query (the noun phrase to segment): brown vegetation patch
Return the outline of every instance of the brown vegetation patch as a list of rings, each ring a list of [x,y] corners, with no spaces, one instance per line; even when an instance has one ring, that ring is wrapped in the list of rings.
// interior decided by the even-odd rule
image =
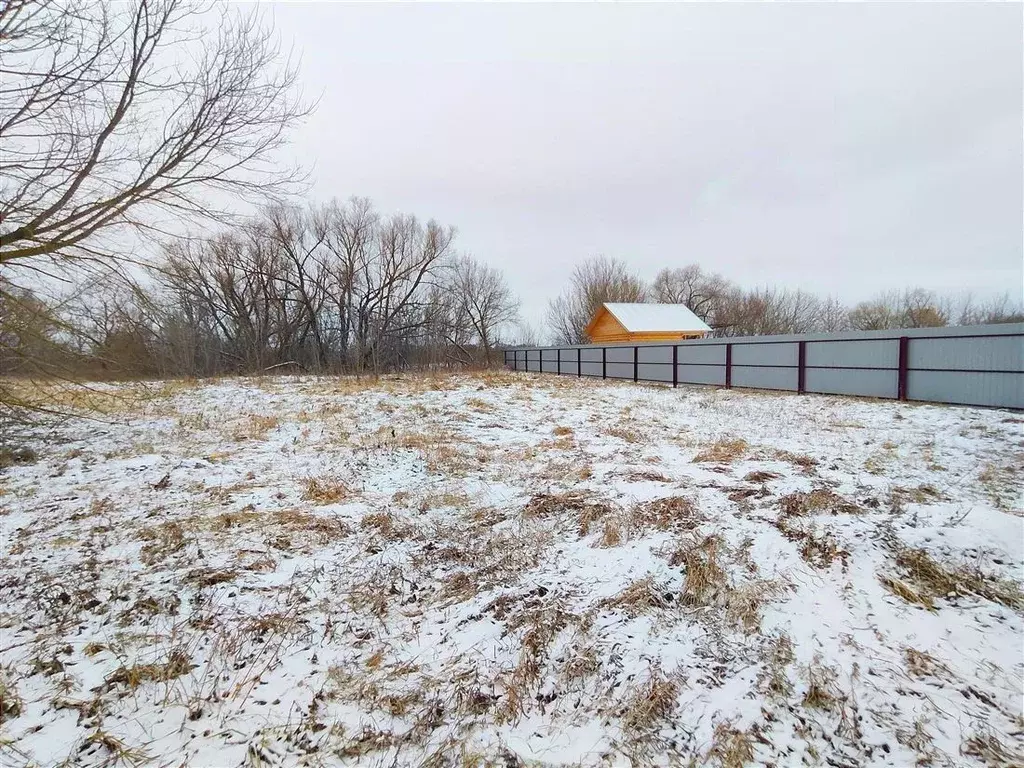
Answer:
[[[706,756],[706,760],[713,760],[722,768],[742,768],[754,761],[754,737],[750,732],[736,729],[730,721],[718,723],[713,734],[712,745]]]
[[[38,459],[38,454],[32,449],[27,447],[11,448],[5,446],[0,448],[0,469],[7,468],[11,466],[18,465],[35,463]]]
[[[636,428],[624,425],[614,425],[603,430],[604,435],[620,439],[627,443],[634,444],[640,443],[646,441],[646,435],[640,430]]]
[[[837,688],[838,672],[834,667],[825,664],[820,655],[816,655],[810,664],[806,665],[805,672],[807,687],[801,702],[804,707],[831,711],[837,708],[843,693]]]
[[[394,515],[389,511],[366,514],[360,521],[360,527],[365,530],[372,530],[382,537],[389,540],[399,540],[407,538],[412,534],[409,526],[404,524]]]
[[[651,482],[670,483],[672,480],[660,472],[652,471],[632,471],[621,476],[628,482]]]
[[[786,699],[792,692],[792,685],[787,672],[788,666],[796,660],[792,642],[788,635],[780,634],[767,639],[761,653],[764,667],[758,677],[758,689],[763,693],[777,699]]]
[[[842,548],[832,533],[825,531],[818,535],[813,525],[806,527],[794,525],[790,518],[783,516],[775,524],[779,531],[789,540],[800,544],[799,552],[803,560],[813,567],[818,568],[828,568],[837,559],[841,561],[844,567],[848,565],[849,552]]]
[[[748,473],[743,479],[744,481],[754,483],[764,483],[776,479],[781,476],[779,474],[767,471],[758,470]]]
[[[668,719],[676,708],[679,689],[678,683],[666,677],[657,669],[653,669],[644,684],[638,687],[630,698],[621,717],[623,727],[628,731],[648,731],[657,728],[664,720]]]
[[[697,513],[696,508],[692,500],[683,496],[672,496],[639,503],[630,510],[629,521],[631,530],[635,532],[651,527],[661,530],[677,529],[682,530],[693,530],[705,519]]]
[[[738,438],[724,438],[716,441],[696,455],[691,461],[698,463],[705,462],[716,463],[729,463],[742,457],[749,447],[745,440]]]
[[[795,492],[782,497],[779,502],[782,513],[787,516],[800,516],[825,513],[834,514],[858,514],[864,511],[860,507],[835,493],[829,489],[816,489],[809,492]]]
[[[959,566],[947,566],[936,560],[922,548],[899,547],[896,552],[895,562],[902,574],[899,578],[889,575],[881,575],[881,581],[889,590],[906,601],[919,604],[931,609],[935,608],[935,600],[941,598],[953,600],[959,597],[976,596],[1016,609],[1024,608],[1024,594],[1016,583],[985,574],[974,568]]]
[[[237,441],[265,439],[268,433],[279,426],[280,421],[278,417],[256,414],[250,414],[241,424],[236,425],[232,433],[232,438]]]
[[[196,667],[183,649],[175,649],[170,652],[166,662],[156,664],[136,664],[129,667],[121,666],[105,679],[106,686],[123,685],[133,689],[147,682],[162,682],[180,677]]]
[[[949,667],[928,653],[908,647],[904,649],[904,660],[908,673],[917,678],[935,677],[947,680],[953,680],[953,674]]]
[[[184,528],[180,523],[172,521],[141,529],[139,533],[139,538],[146,542],[141,549],[140,558],[145,565],[152,565],[181,550],[185,547],[186,543]]]
[[[321,544],[348,536],[351,532],[350,526],[340,518],[333,518],[299,509],[288,509],[272,512],[271,519],[273,523],[290,532],[307,533],[315,534]]]
[[[581,520],[593,521],[612,510],[611,505],[588,494],[577,492],[571,492],[562,494],[544,493],[534,495],[523,509],[524,516],[544,519],[567,514],[576,514]]]
[[[786,462],[798,467],[806,474],[812,473],[819,462],[815,459],[807,455],[794,453],[786,450],[771,450],[768,455],[773,459]]]
[[[9,671],[6,667],[0,667],[0,723],[8,721],[20,715],[23,707],[23,703],[16,686]]]
[[[635,617],[655,610],[669,607],[673,601],[673,593],[656,583],[651,575],[642,579],[632,582],[619,593],[613,597],[603,599],[598,605],[619,610],[631,617]]]
[[[183,580],[186,584],[191,584],[199,588],[204,588],[233,581],[237,576],[237,572],[233,570],[223,570],[204,568],[197,568],[188,572],[185,576]]]
[[[307,479],[302,499],[323,505],[336,503],[350,496],[352,491],[345,484],[336,478],[326,476],[318,478],[314,477]]]

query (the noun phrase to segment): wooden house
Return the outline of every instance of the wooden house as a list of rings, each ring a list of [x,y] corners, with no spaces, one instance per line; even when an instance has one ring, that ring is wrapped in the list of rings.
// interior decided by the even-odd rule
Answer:
[[[586,332],[592,343],[650,342],[702,338],[710,333],[711,328],[694,314],[689,308],[682,304],[618,303],[604,303],[586,328]]]

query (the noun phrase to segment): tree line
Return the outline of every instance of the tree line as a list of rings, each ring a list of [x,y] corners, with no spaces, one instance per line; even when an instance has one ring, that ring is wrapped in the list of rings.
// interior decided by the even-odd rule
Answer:
[[[823,297],[803,290],[774,287],[745,288],[696,264],[663,268],[649,284],[620,260],[598,255],[576,267],[564,292],[549,303],[546,319],[552,342],[559,344],[587,344],[585,328],[603,302],[684,303],[719,336],[743,336],[857,330],[874,330],[1017,322],[1024,322],[1024,308],[1008,294],[979,302],[969,294],[950,296],[919,288],[887,292],[849,307],[834,297]]]
[[[354,198],[345,203],[267,208],[242,224],[206,237],[170,239],[141,280],[110,270],[52,308],[31,291],[0,285],[5,304],[4,342],[8,352],[8,369],[47,359],[96,375],[195,376],[288,369],[312,372],[385,372],[414,367],[492,364],[502,331],[516,321],[518,305],[501,272],[455,250],[455,229],[409,215],[381,215],[367,199]]]

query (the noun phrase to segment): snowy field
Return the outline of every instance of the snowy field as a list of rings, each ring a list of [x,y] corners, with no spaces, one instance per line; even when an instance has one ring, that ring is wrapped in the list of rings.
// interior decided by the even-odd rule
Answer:
[[[477,376],[392,378],[375,383],[325,378],[226,380],[109,387],[75,398],[93,418],[52,420],[27,441],[39,456],[3,454],[12,465],[0,472],[0,764],[6,766],[404,766],[635,765],[912,766],[1014,765],[1024,761],[1024,572],[1024,425],[1020,414],[990,410],[707,389],[672,389],[524,374],[498,373]]]

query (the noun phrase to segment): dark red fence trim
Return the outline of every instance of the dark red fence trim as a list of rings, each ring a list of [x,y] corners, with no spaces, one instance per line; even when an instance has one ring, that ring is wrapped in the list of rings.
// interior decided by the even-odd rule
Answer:
[[[800,341],[798,344],[798,359],[797,388],[797,392],[801,394],[805,393],[806,351],[806,341]]]
[[[897,399],[903,401],[907,401],[907,387],[909,352],[909,337],[904,336],[899,338],[897,385]]]

